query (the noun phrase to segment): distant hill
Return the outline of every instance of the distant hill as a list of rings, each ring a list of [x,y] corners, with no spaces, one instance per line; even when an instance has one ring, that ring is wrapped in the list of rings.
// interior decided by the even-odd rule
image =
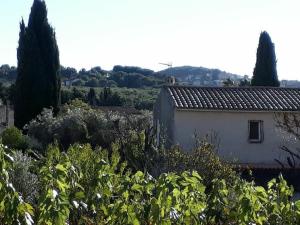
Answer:
[[[177,80],[178,82],[182,84],[197,85],[203,85],[218,86],[222,85],[223,81],[229,78],[234,81],[239,80],[243,78],[243,76],[219,70],[220,69],[211,69],[203,67],[183,66],[179,66],[181,67],[174,67],[170,68],[157,72],[157,76],[174,76]]]
[[[240,81],[244,76],[239,75],[223,71],[219,69],[211,69],[203,67],[183,66],[170,68],[156,72],[152,70],[134,66],[124,66],[116,65],[112,70],[108,71],[104,70],[99,66],[92,67],[90,70],[82,69],[78,71],[74,68],[61,66],[61,70],[60,72],[62,81],[66,80],[72,83],[71,86],[101,87],[105,86],[116,87],[138,88],[151,87],[159,87],[165,83],[165,78],[169,76],[174,76],[176,79],[178,84],[188,85],[215,86],[224,86],[223,82],[229,78],[236,85],[238,85]],[[12,83],[14,83],[17,76],[17,68],[6,64],[0,65],[0,81],[4,86],[8,86]],[[281,87],[291,87],[300,88],[300,81],[296,80],[281,80]]]

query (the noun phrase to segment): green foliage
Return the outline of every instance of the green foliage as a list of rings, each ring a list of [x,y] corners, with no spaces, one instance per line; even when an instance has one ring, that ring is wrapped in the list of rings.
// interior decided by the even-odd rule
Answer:
[[[47,160],[44,166],[40,170],[42,186],[42,191],[40,197],[38,206],[39,210],[39,215],[38,224],[54,224],[56,225],[65,224],[69,216],[70,210],[69,195],[70,187],[71,187],[68,181],[68,174],[71,168],[71,164],[67,156],[63,155],[58,155],[57,161]],[[49,152],[54,151],[50,149],[56,146],[50,146]]]
[[[23,136],[22,131],[15,127],[9,127],[3,131],[1,135],[2,141],[3,144],[6,145],[11,148],[20,149],[26,149],[28,146],[26,142],[26,138]]]
[[[227,79],[223,81],[224,88],[225,87],[231,87],[235,85],[233,81],[229,78],[227,78]]]
[[[7,86],[1,82],[0,83],[0,100],[5,104],[9,102],[11,104],[15,103],[14,102],[15,90],[15,86],[16,85],[12,84],[9,86]]]
[[[251,82],[248,80],[244,78],[245,79],[241,79],[239,83],[239,86],[242,87],[246,87],[251,86]]]
[[[13,66],[10,66],[6,64],[0,66],[0,78],[7,82],[11,82],[15,80],[17,76],[17,68]]]
[[[183,150],[176,146],[169,150],[165,150],[163,153],[163,166],[159,167],[162,171],[161,172],[167,171],[165,172],[174,171],[179,172],[197,170],[202,176],[204,184],[210,187],[213,179],[224,179],[229,184],[234,181],[238,177],[232,169],[230,165],[220,160],[220,159],[215,152],[215,148],[212,144],[208,144],[205,140],[199,142],[195,148],[191,152],[187,152]]]
[[[154,71],[137,67],[131,67],[115,66],[112,71],[106,71],[102,70],[99,66],[91,68],[90,70],[82,69],[78,72],[73,68],[68,67],[66,68],[62,66],[61,69],[62,80],[68,81],[72,81],[72,86],[99,87],[118,87],[135,88],[154,87],[158,87],[164,83],[164,78],[158,77]]]
[[[97,100],[96,93],[94,88],[90,88],[89,92],[87,96],[87,98],[89,105],[94,106],[97,104]]]
[[[0,148],[0,224],[8,225],[15,224],[25,224],[30,225],[34,223],[31,217],[33,214],[33,209],[31,205],[23,201],[22,196],[19,195],[10,181],[10,179],[8,171],[11,166],[14,159],[9,153],[4,151],[4,147],[1,143]]]
[[[269,86],[278,87],[281,83],[278,81],[276,65],[277,62],[275,52],[274,45],[269,35],[266,31],[265,31],[260,34],[259,43],[257,50],[257,55],[256,64],[254,69],[253,76],[251,81],[251,85],[254,86]]]
[[[99,146],[106,148],[110,148],[111,144],[112,143],[122,139],[122,143],[128,143],[131,139],[128,137],[133,133],[139,133],[144,132],[150,126],[151,120],[151,115],[146,112],[141,112],[138,114],[130,114],[119,112],[103,111],[95,109],[91,109],[88,105],[78,100],[76,100],[62,107],[61,111],[55,118],[52,111],[48,109],[44,110],[36,119],[32,120],[26,128],[30,137],[39,141],[44,147],[56,140],[66,150],[70,144],[79,143],[91,143],[92,147]]]
[[[99,97],[99,105],[102,106],[121,106],[123,105],[123,101],[119,95],[115,92],[113,93],[110,88],[104,88],[103,91],[100,92]]]
[[[11,154],[13,158],[12,170],[9,170],[9,174],[11,182],[18,193],[21,193],[22,196],[25,202],[33,203],[36,202],[38,194],[39,188],[38,176],[34,173],[34,161],[32,158],[25,154],[20,151],[16,151]]]
[[[159,79],[156,77],[151,76],[147,76],[137,73],[116,72],[113,72],[108,78],[108,80],[111,80],[115,82],[118,86],[119,87],[134,88],[153,87],[157,87],[163,84],[164,82],[164,80],[163,79]]]
[[[4,102],[6,102],[6,101],[8,98],[8,88],[4,86],[2,82],[0,82],[0,100]]]
[[[201,175],[194,171],[187,171],[180,173],[163,173],[156,179],[147,173],[139,171],[133,172],[127,169],[126,163],[121,163],[117,144],[110,155],[106,150],[92,150],[91,145],[72,145],[66,153],[61,153],[57,145],[52,145],[48,149],[46,158],[41,160],[39,173],[41,184],[41,191],[33,219],[33,207],[24,201],[11,185],[7,170],[14,163],[12,158],[4,148],[0,145],[0,220],[1,224],[55,224],[59,225],[67,223],[71,225],[84,224],[196,224],[204,225],[217,224],[247,225],[252,224],[268,225],[276,225],[295,225],[300,223],[300,201],[293,202],[289,200],[293,194],[293,190],[281,176],[277,180],[273,179],[269,183],[267,189],[236,178],[230,185],[223,179],[213,179],[209,189],[204,185]]]
[[[155,72],[153,71],[148,69],[144,69],[139,67],[129,66],[125,66],[115,65],[113,68],[113,72],[120,72],[133,73],[137,73],[141,74],[145,76],[149,76],[153,74]]]
[[[120,103],[121,101],[122,106],[129,107],[133,107],[140,110],[152,110],[157,96],[159,92],[159,89],[155,88],[144,89],[122,88],[110,88],[112,95],[114,95],[117,97],[110,97],[108,101],[103,101],[107,106],[111,106],[116,105],[115,102]],[[90,88],[82,87],[75,87],[71,89],[63,88],[61,94],[61,100],[62,104],[67,103],[77,98],[85,102],[90,104],[89,94]],[[95,92],[96,96],[96,103],[99,104],[99,95],[104,92],[104,88],[92,88]]]
[[[59,104],[60,88],[59,67],[60,69],[58,47],[56,41],[54,29],[49,25],[47,18],[47,11],[45,2],[40,0],[34,0],[31,10],[27,28],[25,25],[23,19],[20,25],[19,42],[19,46],[17,51],[18,67],[18,74],[16,82],[16,93],[14,105],[15,125],[21,129],[27,123],[41,112],[43,108],[53,107],[55,113],[57,113]]]
[[[300,220],[299,213],[299,206],[300,201],[295,202],[289,201],[293,194],[293,188],[289,187],[281,175],[278,180],[273,179],[268,184],[268,189],[266,190],[262,187],[253,184],[240,179],[236,180],[233,185],[229,186],[223,180],[213,179],[213,185],[207,200],[208,204],[207,212],[208,224],[214,223],[235,224],[248,225],[250,222],[256,224],[299,224]]]
[[[86,98],[86,92],[82,90],[75,88],[73,88],[72,91],[72,100],[74,99],[78,99],[82,101],[84,101]]]

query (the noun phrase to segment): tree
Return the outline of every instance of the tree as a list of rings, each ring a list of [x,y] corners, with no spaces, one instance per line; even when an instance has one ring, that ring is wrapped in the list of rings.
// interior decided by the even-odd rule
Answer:
[[[119,96],[117,92],[113,93],[110,88],[105,87],[100,93],[99,96],[99,105],[102,106],[122,106],[123,102],[122,98]]]
[[[279,87],[280,83],[278,80],[277,73],[276,65],[277,61],[276,58],[274,45],[269,35],[266,31],[265,31],[260,34],[259,43],[257,50],[257,56],[256,63],[253,74],[253,77],[251,81],[251,85],[254,86],[268,86]]]
[[[93,78],[91,79],[86,82],[85,81],[85,86],[90,87],[95,87],[99,86],[99,83],[97,79],[95,78]]]
[[[0,83],[0,102],[3,101],[1,102],[6,103],[6,101],[8,98],[8,88],[5,87],[1,81]]]
[[[83,101],[87,98],[86,97],[85,92],[74,87],[72,90],[72,95],[71,99],[76,99],[76,98]]]
[[[60,67],[59,58],[59,52],[54,31],[52,27],[49,25],[47,17],[47,10],[45,2],[41,0],[34,0],[31,10],[27,27],[25,26],[23,18],[20,24],[19,45],[17,50],[18,68],[17,70],[18,74],[16,82],[16,93],[14,106],[15,112],[15,125],[19,128],[23,128],[24,125],[34,118],[45,108],[53,107],[55,113],[58,112],[60,97],[60,84],[59,71]]]
[[[223,86],[226,87],[230,87],[234,86],[234,82],[229,78],[227,78],[227,79],[223,81]]]
[[[88,102],[91,106],[95,106],[97,101],[95,89],[94,88],[90,88],[89,92],[87,96]]]
[[[251,86],[251,85],[250,81],[244,78],[245,79],[241,79],[239,82],[239,86],[242,87]]]

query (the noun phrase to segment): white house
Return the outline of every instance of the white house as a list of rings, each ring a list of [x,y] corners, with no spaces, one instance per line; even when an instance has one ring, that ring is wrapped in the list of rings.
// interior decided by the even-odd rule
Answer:
[[[218,153],[221,158],[244,165],[248,165],[254,167],[263,167],[271,168],[280,166],[274,159],[285,161],[286,155],[280,148],[289,141],[287,133],[282,131],[277,128],[274,118],[275,113],[287,112],[300,113],[300,89],[292,88],[256,87],[203,87],[181,86],[172,85],[163,87],[154,106],[154,124],[159,138],[163,132],[167,146],[178,144],[187,150],[191,149],[195,143],[195,133],[199,136],[204,136],[213,132],[217,135],[219,140]],[[288,144],[294,145],[290,141]]]

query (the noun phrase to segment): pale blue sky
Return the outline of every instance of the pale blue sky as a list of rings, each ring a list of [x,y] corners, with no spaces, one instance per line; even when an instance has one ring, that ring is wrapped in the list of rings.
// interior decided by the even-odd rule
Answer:
[[[300,0],[295,0],[46,0],[48,11],[48,19],[56,31],[60,54],[61,64],[79,69],[83,67],[88,68],[98,65],[105,69],[109,69],[118,64],[139,66],[156,70],[165,68],[157,63],[173,61],[173,66],[190,65],[217,68],[242,75],[246,74],[251,75],[255,64],[256,51],[260,32],[264,30],[268,31],[275,45],[278,62],[278,74],[280,79],[300,79],[299,67],[300,63]],[[0,7],[0,64],[6,64],[16,65],[16,52],[20,20],[23,15],[26,24],[33,0],[1,0]]]

